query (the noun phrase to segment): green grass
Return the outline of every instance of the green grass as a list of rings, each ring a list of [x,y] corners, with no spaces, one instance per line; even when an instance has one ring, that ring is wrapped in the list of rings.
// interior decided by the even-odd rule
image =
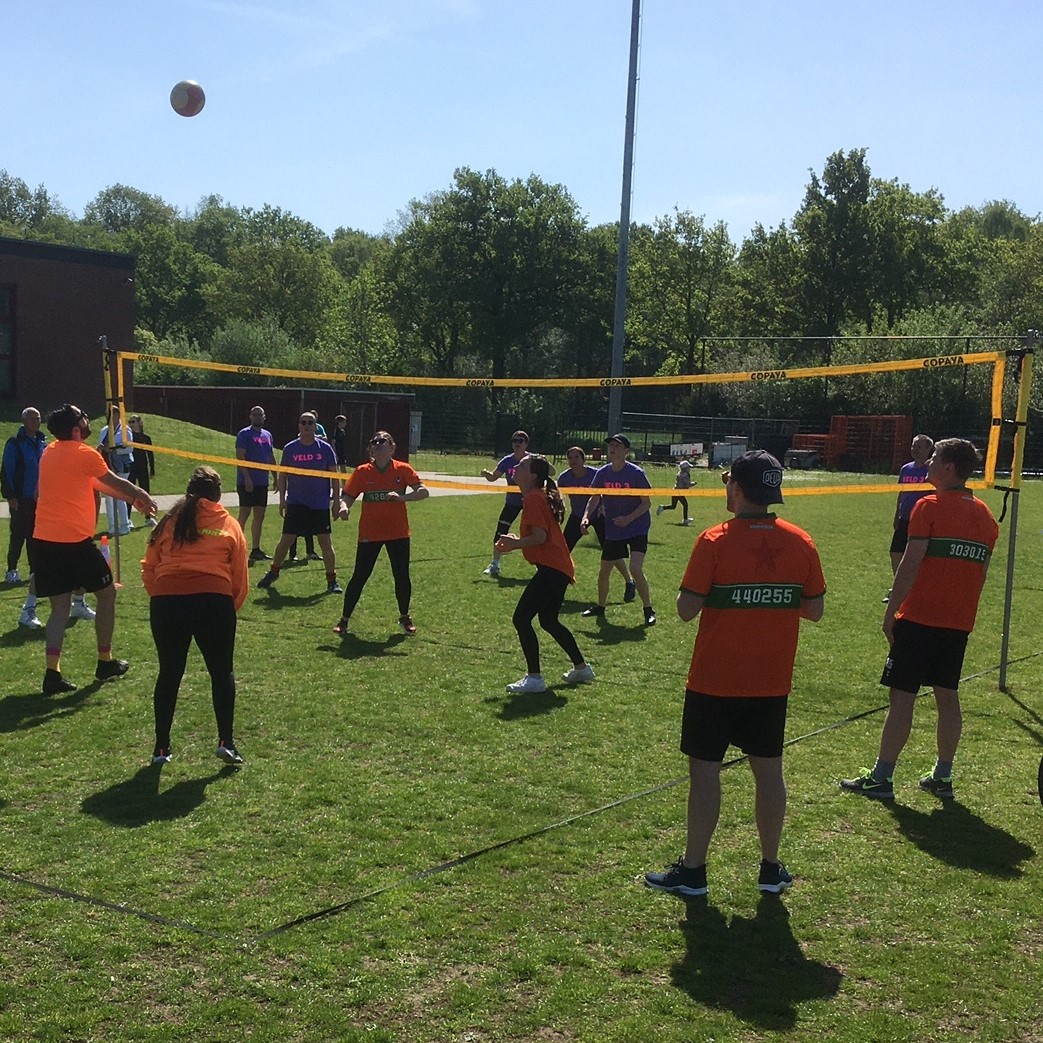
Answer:
[[[1005,525],[964,669],[965,734],[956,770],[960,803],[943,807],[914,785],[933,758],[933,709],[923,704],[898,775],[894,809],[838,792],[836,779],[872,761],[883,715],[844,720],[883,706],[881,616],[893,500],[884,496],[794,497],[780,512],[816,536],[829,584],[825,619],[804,627],[791,707],[786,768],[791,800],[782,853],[798,881],[785,898],[758,900],[750,773],[742,763],[725,769],[722,819],[710,855],[710,904],[691,906],[641,887],[640,874],[675,858],[683,843],[684,761],[676,749],[681,695],[694,633],[671,609],[695,531],[657,520],[647,563],[660,625],[647,631],[615,586],[605,626],[578,616],[594,589],[598,553],[588,538],[575,551],[579,577],[565,615],[599,675],[592,686],[512,699],[503,690],[524,668],[509,616],[531,568],[511,554],[499,583],[482,576],[498,502],[487,497],[435,498],[412,506],[415,639],[398,636],[388,567],[382,558],[354,616],[355,633],[342,643],[329,632],[339,613],[317,563],[285,570],[273,592],[252,591],[239,619],[237,737],[247,765],[236,773],[218,765],[206,673],[193,655],[174,722],[174,762],[160,770],[146,767],[152,744],[151,690],[156,676],[146,597],[126,564],[114,649],[133,663],[122,681],[93,685],[93,630],[75,623],[66,640],[62,669],[82,687],[68,698],[42,698],[43,640],[14,626],[24,590],[1,589],[0,737],[0,1040],[440,1040],[657,1041],[1042,1039],[1043,908],[1036,857],[1043,819],[1034,783],[1043,737],[1043,641],[1038,630],[1043,486],[1027,486],[1022,504],[1008,695],[996,691],[1007,539]],[[356,522],[336,527],[341,579],[351,572]],[[696,502],[696,526],[723,516],[723,498]],[[559,649],[542,641],[548,678],[568,667]],[[137,561],[146,536],[137,531],[124,541],[124,563]],[[265,544],[276,542],[275,511],[269,512]],[[279,927],[336,907],[337,913]]]

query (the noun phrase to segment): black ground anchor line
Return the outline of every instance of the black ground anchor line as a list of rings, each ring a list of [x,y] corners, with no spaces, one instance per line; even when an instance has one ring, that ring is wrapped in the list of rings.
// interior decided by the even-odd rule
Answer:
[[[35,881],[23,876],[0,870],[0,880],[24,886],[46,894],[137,918],[153,924],[185,930],[200,936],[220,941],[228,942],[243,948],[244,944],[240,939],[218,932],[211,931],[186,921],[169,918],[137,909],[122,903],[113,902]]]

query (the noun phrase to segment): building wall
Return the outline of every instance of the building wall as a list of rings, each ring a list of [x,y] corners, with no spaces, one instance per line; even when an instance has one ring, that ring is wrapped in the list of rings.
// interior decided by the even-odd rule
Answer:
[[[135,261],[133,256],[0,237],[0,286],[12,287],[13,380],[10,389],[0,393],[22,406],[33,405],[45,413],[65,401],[73,401],[96,417],[104,412],[105,399],[102,354],[97,341],[104,335],[112,349],[133,350]],[[125,379],[130,380],[130,366],[126,366]]]
[[[303,410],[315,410],[330,439],[335,426],[334,417],[342,413],[347,419],[347,464],[353,467],[368,460],[367,442],[377,429],[388,430],[396,442],[395,458],[408,460],[410,418],[414,395],[330,389],[164,386],[140,385],[134,389],[132,408],[139,412],[169,417],[232,434],[249,424],[249,411],[252,406],[261,405],[266,411],[266,428],[271,431],[277,449],[298,436],[298,418]]]

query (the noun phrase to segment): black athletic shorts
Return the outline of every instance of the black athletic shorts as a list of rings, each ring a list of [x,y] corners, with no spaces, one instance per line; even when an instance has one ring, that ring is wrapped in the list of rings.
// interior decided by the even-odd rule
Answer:
[[[645,534],[622,540],[614,540],[610,538],[605,539],[602,545],[601,561],[607,561],[621,560],[629,558],[631,552],[647,553],[648,538]],[[609,528],[606,523],[606,534]]]
[[[890,553],[903,554],[906,548],[908,540],[908,533],[909,519],[900,519],[895,526],[894,532],[890,547]]]
[[[788,700],[788,696],[768,697],[719,697],[686,690],[681,731],[681,751],[691,758],[713,762],[722,762],[729,746],[735,746],[750,756],[769,758],[782,757]]]
[[[91,538],[75,543],[59,543],[32,538],[36,592],[39,597],[50,597],[69,593],[81,587],[90,592],[95,592],[112,584],[113,578],[110,567],[96,544]]]
[[[331,533],[331,514],[329,509],[313,509],[303,505],[295,504],[286,504],[282,531],[283,535],[306,536]]]
[[[884,667],[880,683],[888,687],[916,694],[921,686],[938,687],[957,691],[969,634],[955,629],[928,626],[903,619],[896,619],[893,632],[894,641]]]
[[[269,488],[268,486],[259,487],[255,485],[253,489],[248,491],[242,486],[237,487],[238,500],[240,508],[252,507],[267,507]]]
[[[563,531],[568,549],[572,551],[581,537],[581,516],[571,512],[565,524]],[[600,547],[604,545],[605,539],[605,520],[603,515],[598,515],[589,522],[589,529],[594,531]]]

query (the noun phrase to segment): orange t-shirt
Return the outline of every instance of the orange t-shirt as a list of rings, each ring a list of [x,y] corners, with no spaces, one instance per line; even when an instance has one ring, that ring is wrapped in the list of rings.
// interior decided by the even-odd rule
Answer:
[[[97,480],[110,470],[98,450],[79,440],[55,440],[46,447],[40,459],[37,508],[33,536],[37,539],[59,543],[77,543],[94,537],[97,519],[97,504],[94,491],[99,487]]]
[[[173,538],[174,518],[169,516],[163,520],[147,546],[145,558],[141,562],[143,583],[150,596],[207,593],[227,594],[233,598],[238,612],[247,597],[249,585],[246,541],[238,522],[220,504],[201,498],[197,505],[196,526],[200,537],[194,542],[176,543]]]
[[[988,560],[999,534],[999,528],[989,508],[968,490],[958,489],[925,495],[914,507],[909,522],[909,540],[928,540],[927,550],[911,589],[894,616],[924,625],[952,629],[970,633],[973,629]]]
[[[372,462],[362,464],[356,468],[345,485],[343,493],[354,499],[363,498],[358,533],[359,542],[381,542],[406,538],[410,535],[406,502],[387,499],[387,493],[394,492],[404,495],[409,489],[420,485],[421,481],[415,470],[407,463],[392,459],[386,469],[382,471]]]
[[[546,492],[541,489],[532,489],[523,498],[520,535],[525,538],[536,528],[546,531],[546,540],[541,544],[522,548],[524,557],[529,563],[553,568],[565,574],[571,583],[575,583],[575,568],[564,537],[547,500]]]
[[[695,543],[680,590],[705,598],[686,685],[691,690],[714,696],[770,697],[790,694],[802,600],[824,595],[825,583],[817,550],[809,535],[797,526],[770,515],[737,517],[703,531]]]

